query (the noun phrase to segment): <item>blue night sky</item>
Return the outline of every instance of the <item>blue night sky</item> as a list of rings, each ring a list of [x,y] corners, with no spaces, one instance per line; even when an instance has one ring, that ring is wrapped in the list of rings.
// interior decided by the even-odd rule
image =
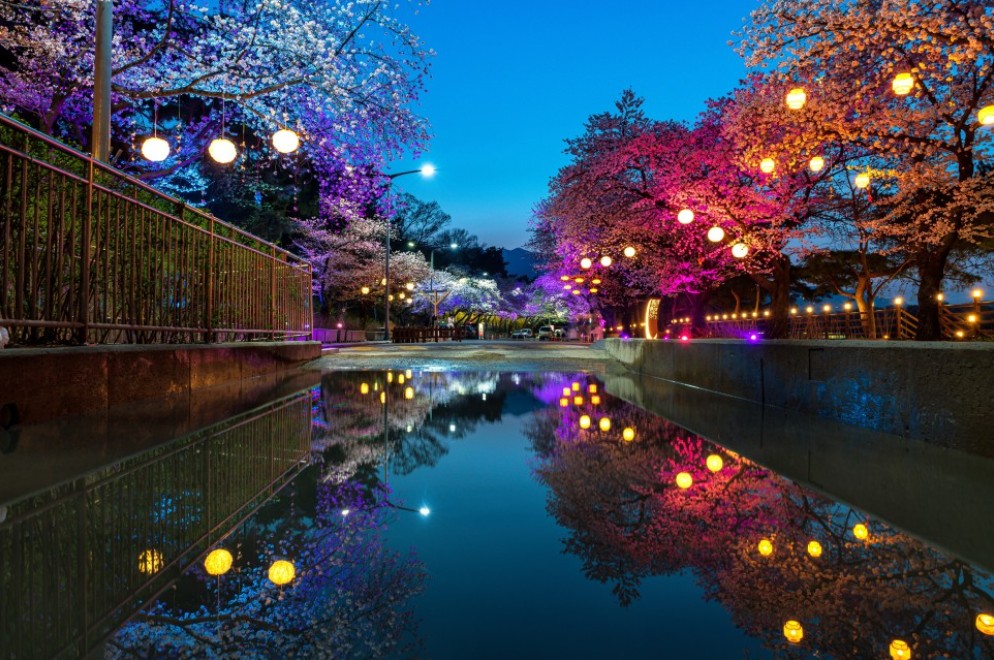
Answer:
[[[392,171],[412,169],[421,161],[436,164],[439,172],[431,182],[405,176],[394,184],[424,200],[437,200],[453,218],[453,225],[476,233],[483,242],[512,249],[528,241],[527,225],[534,204],[546,195],[548,181],[564,163],[563,139],[579,135],[588,115],[609,110],[627,86],[646,99],[645,109],[652,118],[692,121],[707,99],[730,91],[746,72],[741,59],[727,43],[758,0],[712,0],[701,3],[637,0],[611,5],[590,0],[434,0],[410,21],[413,28],[437,54],[419,112],[431,122],[434,138],[428,152],[422,160],[393,163]]]

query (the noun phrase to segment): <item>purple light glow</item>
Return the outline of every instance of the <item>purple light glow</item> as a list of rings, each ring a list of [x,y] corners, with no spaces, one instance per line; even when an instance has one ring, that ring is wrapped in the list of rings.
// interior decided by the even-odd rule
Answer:
[[[687,335],[682,335],[681,334],[680,339],[682,342],[688,342],[689,340],[689,336]]]

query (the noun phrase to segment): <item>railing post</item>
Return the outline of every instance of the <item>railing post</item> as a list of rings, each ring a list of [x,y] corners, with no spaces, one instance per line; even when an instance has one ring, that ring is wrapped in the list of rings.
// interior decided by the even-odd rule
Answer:
[[[275,245],[271,245],[270,289],[270,303],[269,326],[271,331],[270,335],[270,339],[275,341],[276,337],[276,296],[277,290],[276,277],[277,249]]]
[[[90,267],[92,224],[94,209],[94,191],[95,165],[92,157],[88,162],[88,169],[86,203],[86,212],[84,216],[81,234],[80,256],[81,260],[80,277],[80,295],[78,321],[81,325],[77,335],[77,343],[85,345],[87,341],[90,320],[89,311]]]
[[[208,218],[209,229],[207,262],[206,269],[206,297],[204,309],[205,311],[204,326],[206,330],[205,343],[213,343],[214,339],[213,314],[214,308],[214,270],[215,248],[215,220],[211,214]]]

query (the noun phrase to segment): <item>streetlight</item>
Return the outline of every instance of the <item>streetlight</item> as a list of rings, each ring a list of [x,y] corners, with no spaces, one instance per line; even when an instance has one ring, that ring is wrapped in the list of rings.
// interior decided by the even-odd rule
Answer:
[[[440,298],[434,287],[434,277],[435,271],[434,262],[434,258],[436,250],[444,250],[446,247],[438,244],[422,244],[420,247],[430,249],[430,284],[429,293],[432,295],[430,300],[433,306],[432,328],[436,327],[438,315],[438,308],[443,301],[447,298],[451,291],[447,292]],[[458,249],[459,245],[452,241],[447,247],[447,249],[454,251]],[[408,241],[408,247],[414,249],[418,245],[413,241]]]
[[[431,178],[436,174],[437,170],[435,166],[431,164],[424,164],[421,168],[394,173],[385,175],[388,180],[388,187],[393,180],[399,177],[412,174],[420,174],[426,178]],[[391,246],[391,227],[388,219],[385,244],[386,249],[385,258],[384,282],[388,292],[389,288],[389,269]],[[385,299],[384,340],[390,342],[390,297],[388,294]]]

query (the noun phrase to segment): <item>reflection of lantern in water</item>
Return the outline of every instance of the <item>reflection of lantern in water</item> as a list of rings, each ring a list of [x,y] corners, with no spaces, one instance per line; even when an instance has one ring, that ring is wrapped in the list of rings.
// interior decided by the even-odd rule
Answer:
[[[575,396],[573,400],[574,405],[579,406],[583,405],[583,397],[581,396]]]
[[[712,454],[707,457],[706,462],[706,466],[712,473],[716,473],[720,471],[723,467],[723,461],[722,457],[716,454]]]
[[[784,624],[783,633],[788,642],[796,644],[802,640],[803,636],[803,627],[797,620],[789,620]]]
[[[687,489],[693,484],[693,479],[691,475],[687,472],[681,472],[676,475],[676,485],[681,489]]]
[[[986,613],[982,613],[977,615],[975,622],[976,627],[982,634],[994,636],[994,615]]]
[[[233,558],[231,554],[227,549],[219,548],[210,552],[206,557],[204,561],[205,570],[209,575],[216,576],[222,575],[229,571],[233,562]]]
[[[568,387],[564,387],[562,391],[562,395],[563,397],[567,397],[571,395],[571,389]]]
[[[362,383],[360,386],[360,391],[362,395],[365,395],[369,393],[369,387],[368,383]]]
[[[282,586],[292,581],[295,576],[295,570],[294,566],[291,562],[284,560],[278,560],[270,566],[268,573],[269,580],[278,586]]]
[[[405,380],[405,378],[404,374],[398,374],[397,379],[398,384],[404,384]]]
[[[384,391],[380,392],[380,400],[381,404],[385,404],[386,402],[386,393],[387,392]]]
[[[898,639],[894,639],[889,646],[890,657],[895,660],[908,660],[912,657],[912,653],[910,647],[905,641]]]
[[[610,430],[611,426],[611,421],[608,417],[604,417],[599,420],[599,426],[600,430],[606,432]]]
[[[598,388],[596,384],[590,384],[588,387],[588,392],[591,394],[595,394],[598,392]]]
[[[773,552],[774,547],[772,543],[769,539],[764,538],[760,541],[758,545],[758,549],[759,553],[763,556],[770,556]]]
[[[590,399],[591,404],[596,406],[600,404],[601,400],[599,395],[592,395]]]
[[[820,557],[823,551],[821,544],[817,541],[811,540],[807,546],[807,551],[810,556],[815,558]]]
[[[569,399],[564,397],[565,398],[561,398],[559,402],[561,407],[565,408],[569,406]]]
[[[634,428],[630,427],[623,428],[622,437],[625,442],[630,442],[634,440],[636,433]]]
[[[868,538],[868,530],[867,526],[861,523],[857,523],[853,528],[853,534],[856,539],[860,540],[864,540]]]
[[[406,386],[404,393],[405,399],[409,400],[413,399],[415,395],[415,391],[412,387],[408,386],[407,388]]]
[[[388,383],[392,383],[394,379],[394,376],[392,372],[387,372],[387,381]]]
[[[579,419],[579,425],[581,429],[588,429],[591,425],[591,419],[589,415],[582,415]]]
[[[153,549],[149,549],[140,553],[138,557],[138,568],[139,572],[150,575],[158,572],[163,567],[164,561],[163,555],[160,551]]]
[[[405,373],[405,375],[407,379],[411,379],[413,377],[413,373],[412,370],[406,370]]]
[[[580,384],[577,382],[573,382],[571,385],[572,391],[576,392],[580,390]]]

